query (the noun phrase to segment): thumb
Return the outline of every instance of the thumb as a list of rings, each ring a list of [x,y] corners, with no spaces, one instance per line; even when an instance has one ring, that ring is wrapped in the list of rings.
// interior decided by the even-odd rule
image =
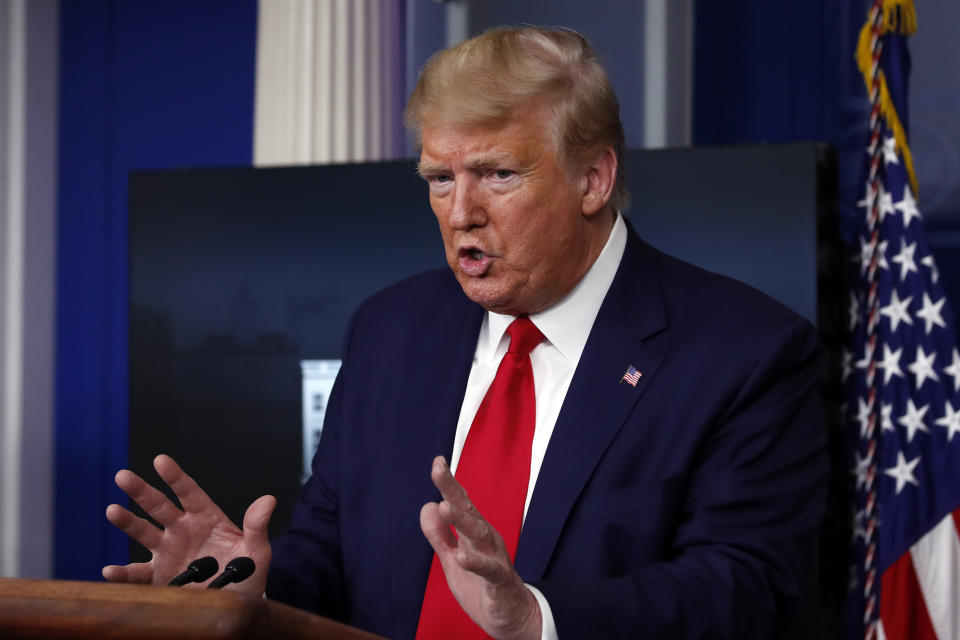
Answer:
[[[243,530],[244,538],[251,544],[269,544],[268,533],[268,525],[276,505],[276,499],[272,496],[266,495],[260,497],[247,508],[243,520]]]

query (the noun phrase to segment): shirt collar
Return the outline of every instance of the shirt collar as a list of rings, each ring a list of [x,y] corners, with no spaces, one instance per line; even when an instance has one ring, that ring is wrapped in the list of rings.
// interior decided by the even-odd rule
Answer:
[[[547,309],[529,317],[552,345],[570,362],[576,364],[579,360],[598,312],[617,271],[626,246],[627,232],[622,215],[618,213],[613,227],[602,251],[580,282],[561,300]],[[487,311],[480,333],[477,352],[478,360],[493,359],[508,326],[516,317]]]

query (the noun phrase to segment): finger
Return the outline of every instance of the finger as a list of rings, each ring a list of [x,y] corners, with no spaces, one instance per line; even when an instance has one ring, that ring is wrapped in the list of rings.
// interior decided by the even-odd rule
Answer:
[[[470,503],[468,511],[460,511],[447,501],[439,503],[438,511],[440,516],[446,523],[455,528],[461,540],[471,546],[489,553],[497,552],[499,546],[503,546],[502,539],[496,531]]]
[[[243,527],[244,541],[250,546],[262,547],[269,544],[268,525],[277,503],[273,496],[266,495],[260,497],[247,508],[243,520]]]
[[[197,484],[173,459],[168,456],[161,454],[154,459],[154,466],[157,472],[164,481],[174,492],[186,512],[201,512],[211,510],[221,511],[219,508]]]
[[[464,518],[464,514],[470,513],[479,514],[470,500],[465,490],[454,477],[443,456],[436,456],[433,462],[431,470],[431,479],[440,492],[443,499],[438,506],[437,512],[447,525],[457,527]]]
[[[106,514],[107,519],[115,526],[148,549],[152,550],[159,547],[162,534],[161,530],[145,519],[138,517],[122,506],[116,504],[112,504],[107,507]]]
[[[166,527],[176,521],[182,513],[162,492],[150,485],[137,475],[128,470],[120,470],[115,477],[115,483],[152,518],[161,525]]]
[[[121,565],[111,565],[105,566],[102,570],[103,577],[108,581],[113,582],[134,583],[147,584],[151,583],[153,575],[152,566],[148,563],[138,563],[119,566]]]
[[[443,456],[436,456],[431,472],[432,479],[444,499],[439,506],[439,514],[448,524],[456,528],[458,534],[472,544],[490,551],[494,551],[500,538],[471,501],[462,485],[454,478]]]
[[[436,503],[431,502],[426,504],[421,508],[420,517],[421,530],[436,553],[440,555],[448,554],[454,551],[457,545],[457,541],[449,526],[440,515]]]
[[[461,545],[454,556],[458,565],[463,569],[479,576],[495,586],[501,586],[509,584],[515,581],[516,572],[506,556],[499,554],[491,554],[471,549],[465,545]]]
[[[453,476],[447,463],[443,456],[438,456],[434,459],[431,471],[431,479],[441,494],[444,500],[452,503],[456,509],[462,510],[466,510],[471,504],[466,491]]]

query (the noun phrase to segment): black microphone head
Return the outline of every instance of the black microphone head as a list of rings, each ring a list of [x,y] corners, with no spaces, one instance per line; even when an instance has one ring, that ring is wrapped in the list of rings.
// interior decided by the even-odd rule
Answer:
[[[210,556],[206,556],[196,560],[189,565],[188,569],[194,573],[193,578],[193,582],[204,582],[217,573],[219,565],[216,559]]]
[[[253,574],[255,570],[255,563],[250,557],[239,557],[230,561],[224,571],[234,571],[234,576],[232,582],[239,582],[244,580]]]
[[[186,570],[172,579],[168,584],[171,586],[182,586],[189,583],[196,582],[204,582],[216,573],[218,569],[218,562],[212,557],[207,556],[196,560],[191,563]]]

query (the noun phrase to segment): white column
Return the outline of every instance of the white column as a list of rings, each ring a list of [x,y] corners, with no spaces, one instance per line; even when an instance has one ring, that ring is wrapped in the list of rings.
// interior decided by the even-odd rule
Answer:
[[[318,59],[316,63],[330,65],[331,83],[326,87],[320,87],[321,91],[333,92],[334,109],[332,115],[333,154],[328,158],[318,158],[318,162],[344,162],[352,159],[349,154],[351,122],[349,113],[350,105],[350,85],[354,75],[350,71],[350,44],[352,32],[350,28],[350,11],[353,0],[336,0],[327,18],[334,26],[333,38],[334,54],[330,59]],[[356,72],[362,74],[362,69]],[[261,5],[265,0],[261,0]]]
[[[0,576],[50,577],[52,565],[53,433],[53,340],[55,250],[56,136],[58,12],[57,0],[0,0],[0,94],[0,250],[0,419]]]
[[[670,146],[685,146],[691,143],[692,49],[693,35],[693,0],[645,0],[643,53],[644,73],[644,147],[651,148]]]
[[[461,43],[468,39],[469,35],[469,4],[468,0],[447,0],[446,5],[446,44],[448,48]]]
[[[394,68],[401,70],[398,29],[399,0],[259,0],[254,147],[254,165],[260,166],[380,160],[397,157],[401,138],[401,123],[395,94],[399,86]]]
[[[23,269],[24,235],[23,174],[25,102],[26,12],[25,0],[9,0],[4,8],[4,68],[2,74],[5,78],[4,96],[4,150],[3,245],[0,257],[2,273],[3,334],[0,338],[0,351],[2,355],[3,381],[0,402],[2,409],[2,464],[0,468],[0,534],[2,542],[0,557],[0,574],[7,576],[19,576],[20,518],[20,476],[23,429],[21,414],[23,312]]]

